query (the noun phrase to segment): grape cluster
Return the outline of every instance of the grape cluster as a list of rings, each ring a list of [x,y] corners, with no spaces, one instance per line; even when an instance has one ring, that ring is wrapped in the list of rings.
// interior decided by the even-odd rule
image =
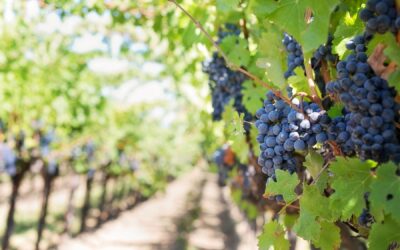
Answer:
[[[400,28],[400,17],[398,16],[395,4],[395,0],[368,0],[366,4],[366,8],[362,9],[359,14],[361,20],[366,23],[366,31],[371,34],[378,33],[383,34],[389,31],[396,33]]]
[[[247,121],[251,121],[253,117],[245,108],[242,102],[243,96],[241,92],[242,90],[242,83],[248,78],[240,72],[231,70],[227,65],[223,57],[219,56],[217,52],[215,52],[210,60],[205,61],[203,64],[203,71],[209,75],[209,84],[212,94],[212,100],[213,112],[212,114],[213,120],[217,121],[222,119],[222,115],[224,111],[224,107],[233,99],[235,109],[240,113],[244,113],[245,115],[244,119]],[[219,35],[219,42],[228,35],[239,35],[240,32],[235,25],[227,24],[226,27],[227,31],[220,30]],[[245,124],[246,131],[249,131],[249,125]]]
[[[39,143],[40,149],[42,156],[47,156],[50,152],[50,146],[53,141],[54,141],[55,137],[55,135],[54,130],[51,130],[46,133],[39,131],[40,140]]]
[[[346,45],[352,52],[345,60],[338,63],[337,68],[338,80],[327,84],[327,91],[338,98],[345,106],[346,115],[340,124],[340,129],[344,129],[351,135],[348,144],[354,146],[355,152],[359,155],[361,159],[371,159],[381,163],[390,160],[400,162],[400,147],[396,132],[395,122],[398,116],[399,106],[395,101],[396,92],[393,88],[389,87],[387,81],[375,75],[367,61],[366,46],[368,38],[364,36],[359,36]]]
[[[326,124],[324,128],[327,132],[329,141],[334,141],[339,147],[342,153],[347,156],[354,156],[355,154],[353,141],[351,139],[351,134],[346,130],[347,126],[347,122],[349,118],[350,118],[348,113],[346,116],[341,116],[334,118],[331,122]]]
[[[241,32],[240,28],[236,25],[234,24],[229,23],[225,24],[225,29],[219,29],[218,36],[218,43],[222,42],[223,39],[228,36],[239,36]]]
[[[366,207],[363,210],[361,214],[358,218],[358,223],[362,226],[366,227],[370,227],[372,223],[376,222],[375,221],[374,218],[371,214],[370,211],[369,192],[368,192],[364,194],[364,199]]]
[[[287,80],[289,77],[294,75],[294,70],[298,67],[303,67],[304,69],[304,59],[302,49],[299,43],[291,36],[285,33],[284,37],[282,42],[288,54],[287,61],[287,65],[288,69],[284,74],[284,76]]]
[[[218,168],[218,185],[221,186],[225,186],[228,178],[229,169],[226,165],[224,161],[225,153],[226,152],[224,148],[222,147],[215,152],[213,156],[213,160],[217,166]]]
[[[306,153],[308,148],[312,148],[317,143],[323,143],[328,139],[328,135],[323,131],[323,125],[329,122],[329,118],[325,112],[321,110],[317,104],[305,102],[300,103],[295,97],[293,100],[293,105],[291,106],[275,95],[273,92],[269,91],[266,95],[263,108],[259,109],[256,113],[257,120],[255,124],[259,132],[257,139],[260,144],[261,153],[258,160],[259,165],[262,166],[262,171],[270,177],[275,177],[275,169],[282,169],[291,172],[295,172],[297,167],[301,163],[301,159],[297,156]],[[299,112],[292,107],[296,107],[303,112]]]
[[[9,176],[14,177],[17,173],[17,167],[16,165],[17,161],[17,157],[15,153],[9,145],[5,143],[0,143],[0,152],[1,168],[5,170],[5,171]]]
[[[55,160],[51,160],[51,162],[50,160],[47,166],[47,174],[53,177],[59,175],[59,165]]]
[[[333,38],[334,38],[330,33],[328,36],[328,39],[325,45],[322,45],[314,52],[312,60],[312,64],[314,69],[318,67],[319,67],[321,61],[323,60],[329,62],[334,63],[338,60],[338,56],[337,55],[332,53],[332,48]]]

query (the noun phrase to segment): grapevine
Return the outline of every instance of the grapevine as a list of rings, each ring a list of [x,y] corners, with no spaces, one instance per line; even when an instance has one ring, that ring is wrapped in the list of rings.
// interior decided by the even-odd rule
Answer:
[[[332,53],[335,37],[331,34],[322,40],[327,42],[315,48],[310,66],[304,59],[301,43],[293,36],[284,32],[283,47],[288,54],[286,58],[286,67],[282,77],[290,82],[299,68],[303,70],[310,90],[311,102],[304,101],[304,95],[300,93],[293,94],[289,85],[288,98],[284,97],[273,88],[267,93],[263,107],[255,113],[258,120],[254,123],[258,130],[257,140],[260,145],[260,154],[258,160],[264,174],[271,178],[266,185],[266,196],[274,196],[277,201],[291,203],[297,194],[301,208],[308,209],[305,200],[310,190],[315,190],[314,186],[321,182],[325,172],[338,173],[345,161],[341,156],[361,158],[360,165],[366,160],[373,160],[378,164],[390,161],[397,164],[399,148],[397,125],[399,110],[395,98],[398,92],[389,83],[374,72],[368,61],[367,46],[375,33],[397,32],[396,23],[397,16],[394,1],[368,1],[365,9],[361,9],[360,16],[362,21],[367,22],[366,33],[362,36],[356,36],[346,44],[346,48],[351,51],[344,60],[339,60],[339,56]],[[360,191],[360,205],[362,209],[353,207],[350,214],[343,215],[343,222],[348,224],[351,230],[357,230],[357,226],[367,228],[373,233],[376,226],[376,215],[372,208],[374,203],[370,201],[370,197],[365,189]],[[324,164],[319,171],[313,173],[313,169],[306,169],[306,175],[303,179],[303,191],[293,192],[298,183],[294,182],[290,189],[280,187],[288,178],[295,180],[294,172],[303,177],[304,167],[312,165],[313,158],[323,158],[319,161]],[[342,187],[338,184],[343,182],[338,174],[332,182],[333,190],[329,190],[325,182],[323,192],[318,194],[321,200],[344,200],[339,195]],[[328,249],[335,248],[332,242],[328,244],[308,236],[305,232],[300,231],[302,212],[299,220],[293,228],[301,236],[311,241],[317,246],[323,246]],[[326,100],[327,95],[333,99],[322,106],[318,99],[318,94],[315,89],[314,79]],[[327,110],[341,103],[345,106],[332,117]],[[265,233],[260,239],[260,247],[278,246],[273,243],[264,246],[263,237],[274,237]],[[358,225],[348,221],[349,215],[358,218]],[[337,79],[330,74],[331,66],[336,67]],[[317,213],[315,214],[328,221],[333,219]],[[395,242],[387,242],[388,246],[396,246]],[[371,247],[375,244],[373,235],[371,237]],[[322,153],[322,157],[312,156],[316,153]],[[336,191],[332,197],[328,196],[332,191]],[[283,174],[281,170],[288,171],[288,175]],[[173,1],[180,9],[184,8]],[[198,21],[197,26],[204,30]],[[188,12],[184,11],[186,15],[192,18]],[[281,20],[276,19],[279,26]]]

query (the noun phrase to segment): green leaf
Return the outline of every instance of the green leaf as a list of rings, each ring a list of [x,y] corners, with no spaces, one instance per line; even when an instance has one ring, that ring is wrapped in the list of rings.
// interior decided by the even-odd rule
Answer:
[[[233,150],[239,159],[241,163],[245,163],[248,161],[248,157],[249,147],[246,141],[245,131],[243,127],[243,122],[244,114],[239,114],[232,106],[232,100],[230,104],[231,105],[227,105],[223,114],[223,119],[226,124],[226,131],[228,139],[231,141],[232,150]]]
[[[251,203],[247,202],[246,201],[246,205],[247,205],[245,210],[247,218],[251,220],[252,220],[256,219],[259,214],[257,206]]]
[[[258,237],[259,243],[258,241],[258,246],[260,250],[268,250],[272,247],[276,250],[288,250],[290,246],[289,242],[285,237],[286,232],[285,231],[282,225],[281,225],[276,221],[271,221],[273,222],[266,223],[264,226],[262,234]]]
[[[325,43],[328,35],[330,16],[339,2],[338,0],[282,0],[274,12],[268,18],[282,28],[281,29],[287,32],[295,38],[302,46],[305,53],[307,53],[319,47],[320,45]],[[308,9],[312,10],[312,20],[309,24],[305,18],[305,14]],[[273,0],[268,1],[272,2]]]
[[[276,173],[276,177],[277,181],[275,183],[272,179],[267,183],[265,193],[266,196],[277,195],[282,195],[284,199],[287,203],[289,203],[297,198],[295,191],[296,186],[298,185],[300,181],[299,180],[296,174],[290,174],[289,172],[277,169],[275,173]]]
[[[383,224],[383,222],[379,223],[374,223],[372,226],[369,237],[368,241],[370,250],[375,250],[388,249],[388,248],[391,244],[395,242],[400,243],[400,224],[394,220],[389,217],[386,217]]]
[[[257,137],[258,135],[258,128],[257,130],[256,126],[251,126],[250,133],[251,138],[253,145],[258,145]],[[253,149],[255,156],[259,156],[261,152],[260,148],[258,147],[254,147]]]
[[[286,87],[284,75],[284,66],[286,62],[286,54],[284,48],[282,44],[282,33],[274,26],[268,23],[266,26],[266,31],[261,35],[261,39],[258,41],[259,47],[258,51],[259,53],[259,58],[257,61],[257,66],[266,70],[267,79],[275,85],[282,89]]]
[[[341,241],[340,233],[340,229],[333,223],[331,222],[321,221],[320,225],[321,227],[320,236],[318,240],[313,242],[315,246],[322,249],[323,250],[331,250],[339,249]]]
[[[336,29],[334,36],[333,44],[334,52],[338,54],[342,59],[343,57],[347,51],[345,44],[353,37],[358,34],[361,34],[364,30],[364,24],[358,16],[357,14],[351,16],[349,12],[347,12],[343,17],[343,18]]]
[[[302,92],[309,93],[310,91],[309,87],[308,86],[308,81],[304,73],[303,69],[302,69],[298,67],[294,71],[295,75],[289,77],[288,82],[289,85],[293,88],[294,92]]]
[[[262,20],[265,19],[266,16],[274,11],[278,5],[278,3],[274,1],[250,1],[249,6],[246,13],[255,14],[256,17]]]
[[[342,212],[342,219],[345,220],[349,219],[353,215],[357,215],[361,214],[362,210],[365,206],[364,194],[370,190],[370,185],[373,178],[370,171],[371,167],[370,163],[361,161],[361,160],[352,158],[346,159],[340,156],[336,161],[331,164],[330,169],[333,175],[332,187],[336,192],[330,197],[331,201],[331,209]]]
[[[309,151],[311,152],[306,156],[306,160],[304,163],[304,165],[310,173],[314,180],[319,176],[317,182],[315,183],[321,193],[323,192],[323,191],[326,187],[328,179],[328,175],[327,171],[325,171],[321,173],[323,167],[324,161],[323,157],[319,154],[313,151]]]
[[[309,210],[301,210],[301,212],[298,220],[295,225],[294,224],[293,231],[299,236],[305,239],[306,240],[316,241],[319,239],[321,230],[320,225],[316,220],[316,216],[308,211]]]
[[[305,160],[304,165],[310,173],[313,178],[315,179],[320,173],[323,167],[324,160],[321,154],[319,154],[313,151],[311,151],[306,157],[306,162]]]
[[[328,112],[329,117],[334,118],[341,116],[342,116],[342,112],[344,105],[340,103],[337,103],[331,107],[328,111],[327,114]]]
[[[381,166],[380,165],[377,171],[376,176],[371,185],[371,190],[369,198],[371,206],[371,210],[374,215],[379,218],[381,213],[390,214],[393,219],[400,223],[400,177],[396,173],[397,169],[396,165],[392,163],[388,163]]]
[[[400,46],[398,45],[396,40],[392,33],[387,33],[383,35],[375,35],[371,41],[370,42],[367,53],[371,55],[377,44],[383,44],[385,45],[384,54],[386,56],[391,60],[395,62],[398,65],[400,65],[400,54],[397,52],[400,50]]]
[[[243,91],[242,89],[243,97],[243,103],[246,108],[249,112],[254,114],[263,104],[264,94],[265,90],[262,86],[258,85],[254,85],[252,81],[246,81],[242,84],[243,86]]]
[[[338,239],[337,234],[338,230],[334,224],[338,216],[338,211],[331,210],[329,207],[329,199],[321,194],[315,185],[305,185],[303,193],[300,199],[300,216],[293,228],[297,235],[307,240],[310,240],[314,243],[325,249],[333,249]],[[329,240],[333,240],[330,245],[333,248],[327,248],[329,245]],[[331,232],[325,232],[326,229],[333,231]]]
[[[250,60],[250,53],[249,53],[247,41],[243,38],[236,36],[231,35],[226,37],[225,37],[220,45],[221,48],[229,59],[229,61],[238,66],[244,66],[248,64]]]
[[[388,80],[389,85],[394,87],[397,91],[400,91],[400,70],[397,70],[395,71],[391,74],[389,75]]]
[[[217,0],[216,3],[217,10],[223,12],[227,12],[234,11],[238,6],[240,2],[239,0]]]
[[[324,219],[328,221],[334,221],[339,217],[338,211],[329,209],[329,199],[321,194],[317,187],[314,185],[305,185],[303,188],[303,193],[300,199],[300,207],[302,211],[308,211],[316,217]]]
[[[284,226],[289,230],[291,230],[293,227],[298,218],[298,215],[292,214],[285,214],[283,220]]]

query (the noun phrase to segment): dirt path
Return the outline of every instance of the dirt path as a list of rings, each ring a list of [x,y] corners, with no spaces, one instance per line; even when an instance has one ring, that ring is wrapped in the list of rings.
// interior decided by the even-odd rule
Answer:
[[[221,188],[217,187],[217,181],[214,175],[205,173],[200,170],[196,169],[171,183],[164,194],[160,194],[129,211],[122,213],[118,219],[107,223],[95,232],[84,234],[75,239],[68,239],[58,249],[63,250],[87,250],[91,249],[102,250],[164,250],[212,250],[245,250],[256,250],[256,238],[239,212],[234,209]]]
[[[192,232],[189,239],[189,244],[193,249],[204,250],[257,250],[257,245],[256,236],[245,219],[236,207],[230,201],[227,188],[221,189],[217,184],[217,177],[212,174],[208,174],[205,182],[201,203],[201,213],[198,220],[194,224],[195,229]]]

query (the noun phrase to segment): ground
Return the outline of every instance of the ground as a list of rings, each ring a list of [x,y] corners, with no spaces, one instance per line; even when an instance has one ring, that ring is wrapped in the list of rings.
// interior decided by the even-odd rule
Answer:
[[[183,249],[214,250],[225,249],[250,250],[257,249],[256,233],[251,228],[249,224],[235,206],[231,203],[227,189],[220,188],[217,184],[216,176],[196,168],[191,172],[181,177],[170,184],[165,192],[160,194],[128,211],[122,213],[118,219],[108,222],[96,231],[85,233],[76,238],[68,238],[60,245],[59,250],[84,250],[88,249],[105,250],[125,250],[171,249],[178,250]]]

